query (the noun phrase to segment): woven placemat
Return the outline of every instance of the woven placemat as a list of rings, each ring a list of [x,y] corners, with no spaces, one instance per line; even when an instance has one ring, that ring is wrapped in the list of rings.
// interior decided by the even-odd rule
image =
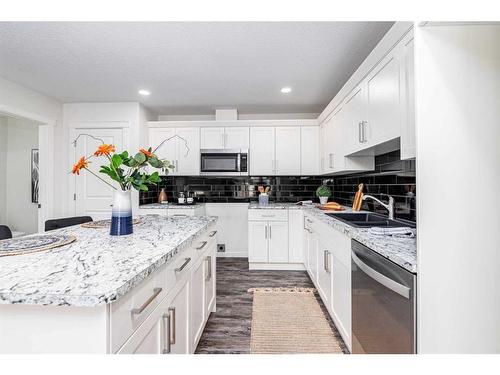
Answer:
[[[105,219],[107,220],[102,220],[89,222],[81,224],[81,227],[86,228],[91,228],[95,229],[102,228],[109,228],[111,224],[111,219]],[[141,224],[141,220],[138,218],[134,219],[133,220],[133,225]]]
[[[76,241],[76,237],[71,235],[60,235],[44,234],[42,235],[36,235],[16,238],[3,240],[0,241],[0,257],[21,255],[45,251],[64,246]]]

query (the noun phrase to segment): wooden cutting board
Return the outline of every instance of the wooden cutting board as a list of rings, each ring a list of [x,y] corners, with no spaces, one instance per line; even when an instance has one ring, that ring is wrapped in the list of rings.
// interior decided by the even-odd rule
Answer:
[[[361,184],[358,185],[358,190],[355,195],[352,208],[354,212],[355,211],[359,211],[361,207],[362,203],[363,191],[364,186],[362,182]]]

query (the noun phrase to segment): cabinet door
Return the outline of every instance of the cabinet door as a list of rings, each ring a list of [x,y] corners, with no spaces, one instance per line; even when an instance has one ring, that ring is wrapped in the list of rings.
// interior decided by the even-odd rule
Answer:
[[[201,149],[224,149],[224,127],[208,127],[206,128],[201,128],[201,140],[200,145],[201,143]]]
[[[301,127],[301,148],[300,146],[301,153],[301,175],[317,175],[319,172],[319,166],[320,164],[319,159],[320,155],[319,140],[319,126],[312,126],[308,127]]]
[[[334,254],[331,258],[332,282],[332,310],[336,318],[335,323],[350,350],[351,347],[351,270],[342,263]]]
[[[368,141],[368,133],[363,138],[363,132],[366,127],[367,114],[366,109],[367,104],[366,91],[366,83],[362,83],[349,94],[344,102],[343,109],[342,125],[344,126],[344,138],[346,155],[360,150],[365,148]]]
[[[268,228],[269,232],[268,234],[269,240],[269,263],[288,263],[289,259],[288,248],[288,222],[269,222]]]
[[[205,297],[204,293],[205,289],[205,262],[203,257],[197,261],[193,268],[191,276],[189,300],[190,300],[190,328],[189,332],[190,338],[191,352],[194,352],[199,339],[203,331],[205,315]]]
[[[207,252],[204,261],[206,269],[205,274],[205,315],[207,319],[210,314],[214,308],[216,296],[216,245],[214,241],[211,250]]]
[[[288,233],[289,247],[288,251],[290,263],[304,263],[304,221],[303,212],[300,210],[289,210]]]
[[[399,62],[396,56],[392,53],[382,60],[380,64],[375,68],[373,73],[367,78],[367,122],[364,128],[366,145],[373,146],[390,140],[400,136],[400,103]]]
[[[174,138],[166,142],[156,151],[156,155],[161,159],[166,159],[171,162],[174,166],[178,166],[178,153],[177,138]],[[160,143],[176,134],[176,129],[172,128],[149,128],[149,144],[154,150]],[[168,170],[170,175],[178,175],[178,168],[172,170]],[[159,173],[162,174],[166,174],[160,170]]]
[[[313,230],[308,234],[308,265],[310,276],[313,282],[313,283],[317,283],[317,270],[318,244],[318,237],[317,233]]]
[[[335,113],[328,118],[325,123],[324,138],[323,143],[324,141],[323,153],[324,151],[323,160],[323,167],[324,173],[330,173],[334,171],[334,148],[333,143],[336,136],[334,126],[335,117],[340,109],[337,109]]]
[[[200,175],[200,128],[177,128],[175,133],[186,140],[186,143],[181,139],[177,139],[178,170],[177,171],[179,175],[189,176]]]
[[[249,221],[248,228],[249,228],[248,233],[249,254],[248,257],[250,262],[261,262],[268,263],[268,225],[266,221]]]
[[[319,163],[320,173],[322,174],[327,173],[326,164],[326,159],[325,157],[327,153],[326,146],[327,142],[326,137],[327,121],[324,121],[321,125],[320,123],[319,132],[319,146],[320,158]]]
[[[403,47],[401,53],[400,66],[401,98],[402,102],[401,137],[401,159],[408,159],[416,157],[415,123],[415,98],[414,75],[414,43],[413,34],[411,34],[408,39],[403,41]]]
[[[331,263],[332,253],[325,244],[325,239],[320,239],[318,242],[318,272],[317,281],[318,291],[325,305],[329,308],[331,308],[331,294],[332,286],[331,288],[332,278]]]
[[[189,353],[189,307],[189,280],[176,295],[170,304],[168,311],[170,315],[170,332],[171,354],[185,354]]]
[[[249,127],[225,127],[225,149],[244,149],[249,150]]]
[[[251,127],[250,132],[250,175],[261,175],[266,176],[275,174],[275,127]]]
[[[276,130],[276,136],[275,167],[277,175],[300,175],[301,153],[301,144],[300,127],[278,127]]]

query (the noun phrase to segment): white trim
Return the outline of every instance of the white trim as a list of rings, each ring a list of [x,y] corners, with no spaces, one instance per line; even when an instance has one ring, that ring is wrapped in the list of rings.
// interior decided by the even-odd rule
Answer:
[[[249,263],[249,270],[294,270],[292,271],[301,270],[305,270],[304,264],[300,263]]]
[[[44,116],[41,116],[32,112],[27,111],[14,107],[2,104],[0,104],[0,113],[1,113],[15,117],[20,117],[24,118],[46,125],[59,126],[56,119],[52,119]]]
[[[263,127],[302,126],[318,126],[318,121],[315,119],[290,119],[288,120],[238,120],[216,121],[148,121],[146,125],[150,128],[172,127],[170,128],[183,127],[251,127]]]
[[[73,129],[99,129],[120,128],[127,128],[131,127],[131,121],[77,121],[75,122],[69,122],[67,125],[68,128]]]
[[[238,258],[247,258],[248,256],[248,252],[218,252],[216,253],[218,258],[233,258],[231,257]]]

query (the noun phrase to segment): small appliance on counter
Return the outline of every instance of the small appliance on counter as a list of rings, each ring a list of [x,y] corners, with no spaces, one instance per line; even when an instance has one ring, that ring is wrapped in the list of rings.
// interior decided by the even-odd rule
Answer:
[[[183,192],[179,192],[179,195],[176,202],[175,200],[173,203],[175,205],[194,205],[197,203],[196,202],[194,198],[195,197],[189,196],[189,192],[187,193]]]

